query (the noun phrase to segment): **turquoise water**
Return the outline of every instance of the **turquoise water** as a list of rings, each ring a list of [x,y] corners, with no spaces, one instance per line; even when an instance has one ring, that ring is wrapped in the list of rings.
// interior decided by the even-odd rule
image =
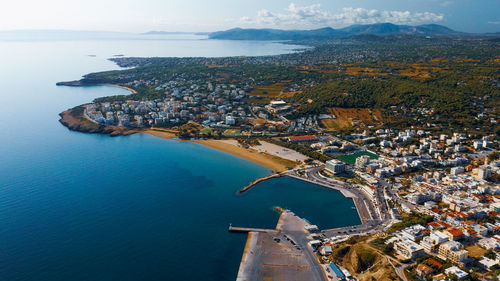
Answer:
[[[55,87],[56,81],[77,79],[85,73],[118,68],[105,58],[121,53],[131,56],[153,56],[218,55],[224,53],[236,55],[262,55],[290,51],[290,46],[262,43],[257,48],[248,42],[232,43],[191,40],[190,51],[181,50],[186,41],[119,41],[4,42],[0,42],[0,159],[0,280],[235,280],[246,236],[226,232],[229,223],[240,226],[274,227],[279,215],[271,208],[278,206],[289,208],[321,227],[327,228],[359,223],[352,201],[343,197],[340,193],[289,178],[275,179],[258,185],[245,195],[236,195],[237,190],[255,178],[270,174],[268,169],[219,151],[195,144],[162,139],[140,134],[116,138],[71,132],[58,123],[58,113],[73,106],[90,101],[95,97],[127,93],[121,89],[103,86],[79,88]]]

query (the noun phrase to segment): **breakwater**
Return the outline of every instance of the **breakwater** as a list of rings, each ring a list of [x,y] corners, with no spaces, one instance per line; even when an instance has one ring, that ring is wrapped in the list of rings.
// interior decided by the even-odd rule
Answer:
[[[274,173],[276,174],[272,174],[272,175],[260,178],[257,179],[251,182],[247,185],[238,191],[239,194],[243,193],[247,191],[255,185],[261,182],[274,178],[280,177],[283,175],[279,173]]]

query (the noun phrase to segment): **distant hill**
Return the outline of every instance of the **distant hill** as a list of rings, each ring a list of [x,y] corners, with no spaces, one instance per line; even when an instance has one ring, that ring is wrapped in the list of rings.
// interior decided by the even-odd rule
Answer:
[[[339,29],[334,29],[329,27],[312,30],[291,30],[269,29],[248,29],[236,28],[224,31],[213,32],[209,34],[209,39],[245,40],[310,40],[308,39],[324,40],[340,38],[347,38],[360,35],[373,35],[377,36],[394,35],[435,36],[453,36],[468,35],[466,33],[455,31],[445,26],[434,24],[429,24],[416,26],[402,25],[397,25],[390,23],[378,23],[380,24],[358,25],[354,25]]]
[[[241,40],[294,40],[317,39],[322,39],[336,37],[343,37],[347,35],[344,32],[329,27],[313,30],[290,30],[268,29],[248,29],[236,28],[225,31],[214,32],[209,34],[209,39],[218,39]]]

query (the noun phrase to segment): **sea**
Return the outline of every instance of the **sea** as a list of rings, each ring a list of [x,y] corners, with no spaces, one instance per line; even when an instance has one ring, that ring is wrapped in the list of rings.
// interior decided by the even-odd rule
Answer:
[[[67,38],[49,37],[31,38],[25,36],[0,40],[0,280],[69,280],[76,281],[121,280],[235,280],[247,235],[228,233],[228,226],[275,228],[279,215],[273,208],[277,206],[289,209],[323,229],[356,224],[360,221],[352,201],[338,192],[291,178],[279,178],[260,183],[241,196],[236,191],[256,178],[272,174],[269,169],[231,155],[197,144],[163,139],[143,134],[120,137],[72,132],[58,122],[60,112],[102,96],[128,94],[126,90],[107,86],[73,87],[56,86],[56,82],[79,79],[83,74],[120,68],[107,59],[117,55],[150,57],[237,56],[272,55],[293,52],[302,47],[277,42],[234,41],[212,40],[195,36],[167,36],[122,38]]]

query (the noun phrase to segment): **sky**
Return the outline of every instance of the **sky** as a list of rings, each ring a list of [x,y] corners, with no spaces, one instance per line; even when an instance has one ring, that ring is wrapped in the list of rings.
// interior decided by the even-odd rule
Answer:
[[[459,31],[470,32],[500,32],[500,0],[318,0],[314,1],[304,0],[203,0],[78,0],[4,0],[0,9],[0,30],[37,29],[89,30],[131,32],[145,32],[153,30],[169,31],[202,32],[222,30],[238,27],[251,28],[311,29],[329,26],[335,28],[343,27],[353,24],[365,24],[385,22],[414,25],[433,23],[444,25]]]

